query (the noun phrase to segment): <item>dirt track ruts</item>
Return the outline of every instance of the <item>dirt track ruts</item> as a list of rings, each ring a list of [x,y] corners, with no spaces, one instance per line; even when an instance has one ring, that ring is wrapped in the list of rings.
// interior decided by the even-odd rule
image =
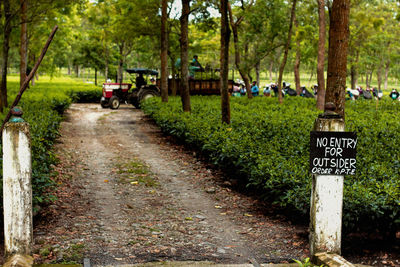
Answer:
[[[231,189],[230,177],[223,178],[219,173],[209,168],[192,154],[171,142],[139,110],[123,105],[117,110],[103,109],[97,104],[73,104],[66,114],[66,120],[62,123],[60,140],[56,147],[56,153],[60,159],[60,164],[56,167],[65,183],[58,193],[60,200],[49,208],[47,217],[52,218],[50,223],[40,222],[35,229],[36,262],[50,261],[63,262],[73,260],[81,261],[83,257],[90,258],[93,265],[122,264],[170,260],[188,260],[230,263],[246,263],[251,260],[260,263],[284,263],[307,256],[308,250],[306,227],[294,226],[277,217],[265,215],[265,207],[260,209],[260,203]],[[120,170],[131,164],[147,166],[151,173],[150,184],[138,183],[133,176]]]

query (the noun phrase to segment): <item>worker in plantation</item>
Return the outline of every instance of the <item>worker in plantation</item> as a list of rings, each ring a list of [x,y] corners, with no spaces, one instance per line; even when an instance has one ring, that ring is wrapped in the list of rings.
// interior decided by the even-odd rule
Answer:
[[[266,85],[263,92],[264,96],[269,97],[271,97],[271,87],[267,85]]]
[[[241,96],[245,96],[246,94],[246,90],[245,85],[243,81],[241,81],[240,84],[240,94]]]
[[[253,96],[258,96],[259,94],[259,89],[257,85],[256,81],[253,81],[252,85],[251,90]]]
[[[393,88],[390,94],[389,93],[390,98],[393,98],[391,99],[396,100],[399,96],[399,92],[395,89]]]
[[[278,95],[278,86],[275,84],[273,83],[272,82],[270,86],[274,93],[274,96],[277,97]]]
[[[201,65],[198,60],[198,56],[196,55],[194,55],[192,60],[193,66],[197,67],[196,70],[196,71],[200,71],[203,72],[204,70],[204,69]]]
[[[198,56],[196,55],[194,55],[192,60],[189,65],[189,77],[190,79],[194,79],[195,77],[195,72],[203,72],[204,70],[204,69],[201,65],[198,60]]]
[[[239,97],[241,96],[239,84],[240,84],[240,82],[238,79],[237,81],[233,83],[232,97],[233,96],[239,96]]]
[[[140,72],[136,78],[135,84],[136,82],[136,88],[140,89],[143,85],[146,85],[146,82],[144,78],[142,73],[141,74]]]

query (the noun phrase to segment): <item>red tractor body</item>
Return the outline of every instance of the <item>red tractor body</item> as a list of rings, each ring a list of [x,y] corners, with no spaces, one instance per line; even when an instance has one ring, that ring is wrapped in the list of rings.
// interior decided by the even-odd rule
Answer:
[[[113,95],[114,90],[121,90],[122,93],[128,93],[128,92],[132,86],[132,84],[126,83],[103,83],[103,97],[109,100]]]
[[[100,102],[101,106],[104,108],[110,107],[112,109],[118,109],[121,102],[131,103],[138,108],[140,107],[140,102],[149,97],[160,96],[160,89],[155,85],[147,85],[144,79],[142,78],[144,82],[140,84],[136,84],[136,88],[131,89],[133,84],[129,83],[103,83],[102,96]],[[158,72],[154,70],[146,69],[137,68],[133,69],[127,69],[126,71],[131,74],[138,74],[139,76],[146,75],[150,75],[157,76]],[[136,83],[138,83],[138,79],[136,79]]]

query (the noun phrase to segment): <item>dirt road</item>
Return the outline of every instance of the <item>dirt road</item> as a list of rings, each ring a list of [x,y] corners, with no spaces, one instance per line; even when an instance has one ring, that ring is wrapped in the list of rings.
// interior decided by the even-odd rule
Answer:
[[[94,265],[138,263],[152,261],[183,260],[207,261],[227,263],[279,263],[283,263],[306,257],[308,252],[307,235],[305,227],[294,226],[279,218],[266,216],[265,211],[257,201],[232,190],[229,180],[235,177],[224,177],[198,160],[193,153],[186,151],[166,137],[140,111],[128,106],[123,106],[118,110],[103,109],[96,104],[73,104],[66,114],[66,120],[62,124],[60,141],[55,148],[60,162],[56,168],[60,185],[58,192],[59,201],[47,209],[42,221],[35,226],[35,257],[37,262],[82,262],[82,258],[89,258]]]

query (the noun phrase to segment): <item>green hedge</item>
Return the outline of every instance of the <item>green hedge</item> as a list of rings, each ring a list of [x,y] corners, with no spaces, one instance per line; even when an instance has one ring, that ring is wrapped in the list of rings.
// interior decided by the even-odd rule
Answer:
[[[69,106],[73,102],[86,102],[89,98],[98,102],[97,98],[93,97],[101,94],[101,88],[75,81],[68,78],[58,78],[50,79],[46,77],[42,77],[35,85],[30,87],[24,94],[19,104],[22,108],[24,113],[23,118],[30,124],[30,128],[32,152],[32,175],[33,197],[33,206],[40,205],[53,201],[54,197],[51,192],[51,187],[55,185],[51,177],[52,170],[51,166],[57,162],[56,158],[51,149],[56,139],[59,135],[58,130],[63,117],[63,113]],[[8,93],[9,103],[13,102],[19,86],[19,83],[16,77],[10,77],[8,84]],[[0,172],[0,195],[2,200],[2,172]],[[6,111],[0,116],[1,122],[5,118]],[[0,167],[2,170],[2,158],[0,158]],[[3,202],[1,200],[0,208]]]
[[[234,170],[237,175],[244,178],[249,186],[253,186],[263,192],[263,197],[290,210],[294,209],[302,214],[308,215],[311,189],[311,176],[309,172],[309,134],[315,119],[319,113],[315,108],[315,99],[287,98],[283,105],[279,105],[276,99],[260,97],[249,100],[245,98],[231,98],[231,125],[221,124],[220,97],[191,97],[192,114],[181,112],[181,103],[179,98],[170,98],[168,104],[162,103],[157,98],[146,101],[143,106],[144,112],[153,118],[163,131],[173,135],[204,152],[212,162],[227,170]],[[372,229],[394,230],[400,228],[400,123],[398,118],[400,103],[389,100],[380,101],[378,112],[374,101],[347,102],[346,113],[346,126],[348,131],[356,131],[359,138],[357,150],[357,175],[345,177],[344,208],[344,223],[346,231],[360,228]]]
[[[68,94],[72,101],[76,103],[99,103],[102,96],[102,91],[100,90],[94,90],[89,89],[85,90],[75,91],[72,90],[68,92]]]

